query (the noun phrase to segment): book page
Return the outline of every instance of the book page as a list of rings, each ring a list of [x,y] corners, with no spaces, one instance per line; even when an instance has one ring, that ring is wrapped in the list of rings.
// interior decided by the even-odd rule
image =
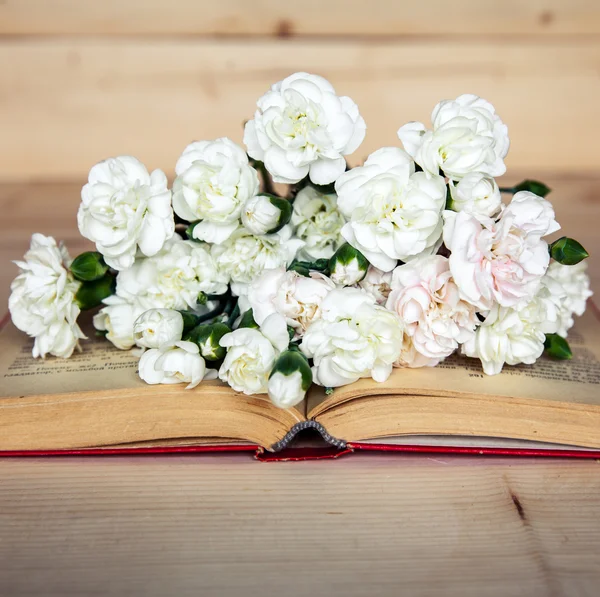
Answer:
[[[82,352],[75,352],[68,360],[50,356],[45,359],[34,359],[31,355],[33,340],[18,330],[9,320],[0,331],[0,398],[35,396],[43,394],[64,394],[74,392],[96,392],[100,394],[104,391],[139,388],[142,393],[148,386],[137,375],[139,356],[138,350],[124,351],[117,349],[104,338],[96,336],[89,317],[83,321],[82,328],[88,339],[81,341]],[[224,389],[233,395],[238,394],[220,381],[204,381],[194,390],[199,393],[218,386],[220,394]],[[303,419],[306,415],[308,404],[304,401],[294,407],[294,412],[299,412]],[[268,402],[267,394],[259,396]],[[176,386],[183,391],[186,384]]]
[[[311,392],[308,398],[309,416],[314,417],[328,409],[352,399],[375,395],[419,395],[446,396],[467,395],[509,397],[600,405],[600,324],[594,312],[595,307],[590,303],[587,311],[570,332],[568,339],[573,352],[573,360],[557,361],[544,356],[533,365],[506,366],[498,376],[488,376],[484,374],[478,359],[472,359],[455,354],[434,368],[396,369],[385,383],[378,383],[370,379],[364,379],[350,385],[337,389],[329,396],[325,396],[322,387]]]
[[[9,321],[0,332],[0,397],[32,396],[42,394],[53,394],[83,391],[96,391],[132,388],[145,385],[136,374],[139,357],[134,352],[118,350],[102,337],[96,337],[91,322],[81,327],[89,339],[81,342],[83,351],[74,353],[70,359],[63,359],[50,356],[45,359],[32,357],[33,340],[19,330]]]

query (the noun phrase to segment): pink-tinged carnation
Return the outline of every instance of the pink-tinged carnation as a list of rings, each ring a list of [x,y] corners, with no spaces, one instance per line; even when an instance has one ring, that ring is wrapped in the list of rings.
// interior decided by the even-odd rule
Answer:
[[[475,307],[461,299],[459,290],[452,278],[447,258],[438,255],[421,258],[396,268],[392,275],[391,292],[385,306],[399,315],[404,325],[406,335],[411,339],[414,350],[425,358],[419,359],[408,350],[409,346],[405,339],[405,347],[408,358],[403,359],[411,366],[435,365],[456,350],[460,344],[471,338],[474,334],[478,321]]]
[[[554,211],[549,202],[527,191],[516,193],[497,221],[484,217],[448,211],[444,212],[444,243],[451,252],[449,260],[450,270],[463,299],[483,310],[489,309],[496,303],[506,307],[513,307],[527,302],[536,294],[549,263],[548,245],[542,237],[561,229],[555,220]]]
[[[278,313],[286,319],[286,324],[296,329],[296,338],[301,337],[312,321],[319,318],[321,314],[321,303],[331,290],[335,289],[335,284],[320,272],[311,272],[310,277],[303,276],[294,271],[288,271],[283,267],[266,270],[249,286],[247,297],[248,304],[253,309],[253,316],[257,324],[261,325],[272,313]]]

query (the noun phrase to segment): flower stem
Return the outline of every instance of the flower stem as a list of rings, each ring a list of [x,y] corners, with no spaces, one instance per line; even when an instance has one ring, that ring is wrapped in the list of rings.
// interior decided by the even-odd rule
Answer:
[[[515,188],[513,187],[500,187],[499,190],[502,193],[507,193],[514,194],[515,192]]]
[[[256,160],[252,160],[254,166],[261,174],[263,182],[263,188],[264,192],[272,195],[276,195],[274,185],[270,175],[265,166],[264,162]]]

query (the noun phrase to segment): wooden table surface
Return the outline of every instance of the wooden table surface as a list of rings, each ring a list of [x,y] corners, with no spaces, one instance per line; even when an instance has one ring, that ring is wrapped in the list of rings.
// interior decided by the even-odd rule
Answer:
[[[538,596],[596,597],[600,592],[600,465],[597,461],[369,455],[364,454],[333,461],[260,464],[247,455],[25,459],[0,459],[0,596],[187,595],[384,595],[485,597]],[[16,269],[7,262],[22,255],[34,230],[64,238],[74,254],[87,245],[76,235],[75,216],[82,181],[70,183],[0,185],[1,232],[0,237],[0,299],[4,305]],[[565,232],[579,239],[592,253],[600,254],[600,239],[598,234],[600,178],[545,177],[555,190],[552,197]],[[590,261],[594,289],[600,290],[600,257]]]

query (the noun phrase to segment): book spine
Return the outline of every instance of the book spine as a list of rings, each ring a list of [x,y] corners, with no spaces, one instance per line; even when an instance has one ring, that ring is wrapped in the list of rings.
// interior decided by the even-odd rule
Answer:
[[[298,422],[292,428],[281,440],[272,445],[269,451],[273,452],[277,452],[287,448],[291,441],[295,438],[298,433],[307,429],[312,429],[317,431],[327,443],[336,448],[341,449],[346,449],[346,441],[331,436],[321,424],[312,420]]]

